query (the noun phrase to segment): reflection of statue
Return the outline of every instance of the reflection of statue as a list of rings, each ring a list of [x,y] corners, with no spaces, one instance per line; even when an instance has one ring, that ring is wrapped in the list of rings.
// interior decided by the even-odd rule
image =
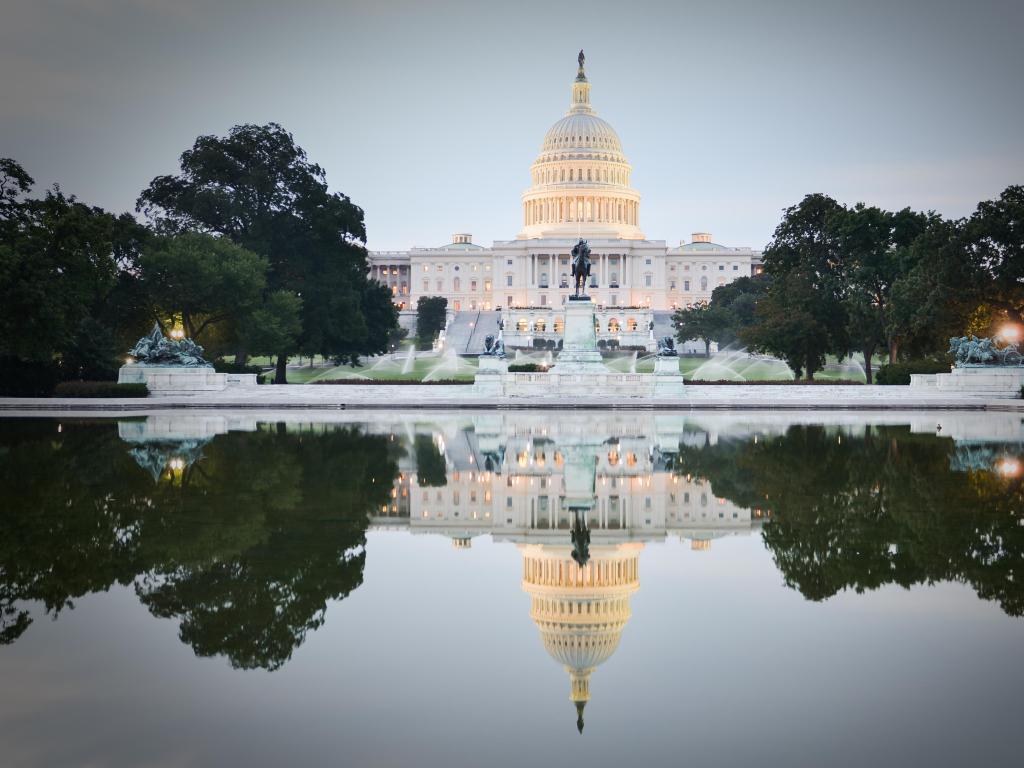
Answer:
[[[572,258],[572,265],[571,269],[575,282],[575,290],[574,297],[579,297],[581,294],[581,286],[585,289],[586,285],[586,281],[589,277],[591,271],[590,250],[586,240],[580,239],[578,243],[574,246],[571,252]]]
[[[194,464],[203,456],[203,446],[210,442],[211,437],[203,439],[173,440],[146,441],[130,449],[129,453],[139,466],[148,472],[156,483],[166,469],[184,469]]]
[[[657,344],[658,345],[657,354],[660,357],[677,357],[678,353],[676,349],[674,340],[669,335],[658,339]]]
[[[997,346],[997,340],[993,338],[981,338],[972,335],[951,338],[948,353],[954,356],[956,367],[996,366],[1019,366],[1024,365],[1024,358],[1015,344],[1011,343],[1001,347]]]
[[[497,339],[490,334],[485,337],[484,345],[485,349],[481,356],[495,357],[502,359],[506,357],[504,345],[502,339]]]
[[[571,554],[572,559],[582,567],[586,565],[590,558],[589,548],[590,542],[590,532],[586,520],[586,510],[576,509],[571,511],[573,515],[571,523],[571,540],[573,544],[573,550]]]
[[[177,340],[165,338],[157,322],[150,333],[139,340],[129,353],[137,364],[149,366],[204,367],[212,367],[203,357],[203,348],[188,338]]]

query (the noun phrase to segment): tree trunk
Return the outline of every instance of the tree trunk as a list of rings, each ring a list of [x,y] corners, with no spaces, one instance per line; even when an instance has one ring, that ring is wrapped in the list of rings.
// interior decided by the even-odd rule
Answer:
[[[235,359],[235,363],[240,366],[243,366],[247,364],[248,356],[248,351],[244,346],[240,344],[236,349]]]
[[[864,364],[864,369],[867,385],[873,384],[872,365],[873,348],[863,350]]]
[[[286,354],[279,354],[277,357],[275,378],[274,383],[277,384],[286,384],[287,365],[288,357]]]
[[[889,363],[894,365],[897,361],[899,342],[896,338],[890,340],[889,347]]]
[[[708,337],[704,339],[705,347],[705,356],[709,358],[710,356],[710,345],[711,341]]]

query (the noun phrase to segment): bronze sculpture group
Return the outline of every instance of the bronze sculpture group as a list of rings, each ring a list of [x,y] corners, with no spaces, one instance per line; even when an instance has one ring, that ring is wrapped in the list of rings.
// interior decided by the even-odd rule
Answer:
[[[203,357],[203,348],[190,339],[184,338],[178,340],[166,338],[163,334],[158,323],[155,323],[149,334],[141,338],[131,350],[129,354],[136,364],[151,366],[200,367],[212,367]]]
[[[951,338],[948,353],[953,356],[957,367],[1004,366],[1019,366],[1024,365],[1024,358],[1018,349],[1016,344],[1010,343],[998,347],[998,338],[981,338],[972,335]]]

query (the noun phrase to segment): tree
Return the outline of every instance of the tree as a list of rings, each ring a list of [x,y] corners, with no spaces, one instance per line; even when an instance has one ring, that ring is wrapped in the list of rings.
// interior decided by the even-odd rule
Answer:
[[[1024,323],[1024,186],[1014,185],[1006,188],[997,200],[981,202],[965,226],[966,247],[975,273],[974,284],[981,300],[1003,311],[1010,320],[1016,323]]]
[[[720,319],[714,331],[713,338],[720,346],[726,346],[738,341],[742,330],[755,324],[757,303],[766,296],[772,279],[767,275],[761,274],[753,277],[741,277],[728,284],[716,287],[712,293],[710,304],[717,312]]]
[[[773,279],[767,297],[759,303],[757,311],[758,324],[741,332],[741,338],[748,346],[783,357],[799,377],[803,371],[809,381],[823,365],[829,351],[843,358],[849,350],[846,312],[842,302],[842,263],[832,220],[843,212],[843,207],[826,195],[812,194],[806,196],[800,203],[787,209],[763,255],[765,272]]]
[[[425,297],[418,298],[417,309],[417,334],[420,349],[430,349],[432,343],[438,333],[446,326],[446,319],[447,299],[443,297]]]
[[[676,328],[676,334],[678,341],[682,343],[694,339],[699,339],[705,343],[705,355],[710,357],[710,343],[717,338],[722,329],[728,324],[727,314],[713,303],[701,303],[689,308],[680,308],[673,315],[673,322]]]
[[[269,294],[264,302],[247,316],[239,334],[245,348],[258,355],[291,354],[299,351],[298,343],[301,333],[302,299],[284,289]]]
[[[977,292],[971,288],[977,280],[963,241],[963,224],[931,215],[926,222],[924,228],[905,251],[906,264],[893,282],[890,297],[890,306],[885,318],[885,332],[894,347],[902,353],[918,356],[945,352],[950,337],[964,333],[970,314],[977,308]]]
[[[887,318],[891,311],[893,286],[902,273],[912,267],[909,247],[925,227],[927,217],[907,209],[894,214],[859,203],[852,208],[840,211],[829,218],[828,225],[832,228],[841,263],[842,279],[840,291],[848,322],[847,333],[852,347],[863,354],[866,382],[872,383],[872,357],[879,346],[884,345],[888,349],[890,363],[896,362],[899,340]]]
[[[129,311],[123,319],[110,305],[109,298],[118,290],[124,273],[136,263],[138,247],[147,235],[128,213],[119,217],[80,202],[73,196],[67,196],[56,186],[37,199],[27,197],[34,180],[14,161],[5,158],[0,161],[0,356],[9,360],[54,366],[58,378],[71,378],[87,374],[107,377],[117,370],[116,338],[121,327],[133,327],[137,317]]]
[[[362,210],[343,194],[328,192],[323,168],[310,162],[291,134],[275,123],[235,126],[226,137],[202,136],[180,157],[180,175],[156,177],[138,198],[137,209],[144,212],[163,233],[196,230],[221,235],[269,260],[268,291],[285,290],[302,298],[302,328],[297,347],[305,353],[330,356],[355,363],[361,355],[383,352],[391,327],[371,329],[370,316],[374,323],[386,322],[389,316],[383,305],[391,300],[370,287]],[[286,382],[287,352],[279,350],[275,382]],[[248,351],[240,347],[237,357],[242,363]]]
[[[266,284],[267,260],[225,238],[194,232],[184,233],[153,239],[143,251],[140,262],[143,284],[159,318],[180,317],[187,336],[198,342],[210,326],[229,320],[245,317],[260,305]]]

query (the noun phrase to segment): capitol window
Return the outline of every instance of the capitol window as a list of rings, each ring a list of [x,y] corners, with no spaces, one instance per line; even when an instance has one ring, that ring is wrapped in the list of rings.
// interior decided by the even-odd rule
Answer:
[[[444,264],[438,264],[436,269],[437,269],[438,272],[442,272],[444,268],[443,265]]]
[[[485,280],[484,283],[484,290],[488,292],[492,291],[492,285],[490,280]]]
[[[510,274],[506,276],[506,282],[508,287],[512,287],[513,283],[513,275]]]
[[[429,270],[429,266],[428,264],[424,264],[423,266],[423,270],[424,272],[428,272]]]

